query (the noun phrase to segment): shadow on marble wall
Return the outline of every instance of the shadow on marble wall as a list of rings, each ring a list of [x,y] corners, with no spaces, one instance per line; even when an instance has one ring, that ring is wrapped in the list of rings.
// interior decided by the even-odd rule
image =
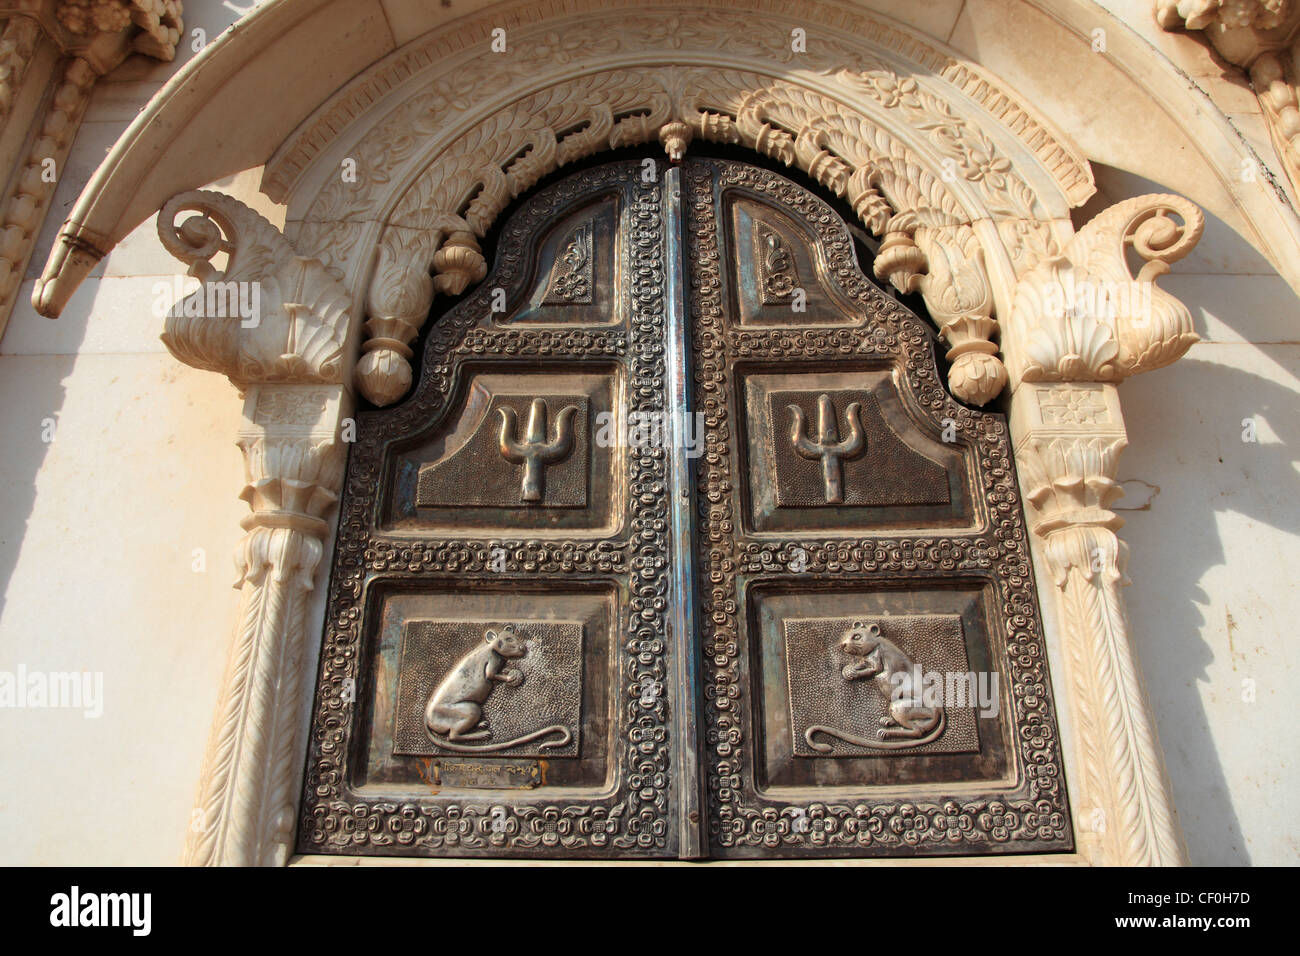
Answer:
[[[1257,812],[1268,810],[1251,789],[1270,768],[1283,768],[1295,745],[1288,733],[1252,733],[1247,720],[1259,726],[1286,726],[1285,702],[1278,723],[1265,718],[1263,703],[1242,714],[1240,726],[1229,726],[1241,686],[1221,686],[1210,673],[1211,664],[1231,666],[1233,676],[1267,681],[1258,664],[1238,671],[1231,624],[1233,607],[1243,623],[1255,588],[1277,587],[1277,580],[1255,578],[1257,567],[1233,576],[1233,589],[1207,592],[1203,584],[1214,570],[1229,564],[1220,518],[1230,511],[1288,536],[1300,536],[1300,509],[1279,504],[1300,499],[1295,450],[1300,444],[1300,393],[1253,372],[1186,357],[1178,365],[1125,385],[1123,394],[1131,445],[1121,463],[1120,478],[1136,476],[1155,485],[1155,495],[1143,513],[1117,508],[1128,524],[1122,533],[1133,551],[1129,569],[1136,585],[1126,591],[1135,644],[1148,685],[1192,862],[1207,865],[1252,863],[1234,801],[1249,799]],[[1217,740],[1248,750],[1251,777],[1227,779]],[[1240,421],[1250,415],[1265,420],[1280,441],[1250,445],[1240,442]],[[1257,834],[1276,826],[1272,821],[1251,819],[1249,828]],[[1234,457],[1233,441],[1250,455],[1249,466]],[[1286,635],[1254,633],[1254,639],[1272,639],[1276,648]],[[1260,534],[1258,547],[1269,547],[1268,535]],[[1237,637],[1256,643],[1249,630]]]
[[[57,419],[65,397],[64,383],[75,361],[74,355],[10,356],[0,355],[0,405],[5,411],[0,420],[0,494],[4,502],[0,510],[0,613],[3,609],[11,577],[17,564],[37,494],[36,481],[52,445],[43,438],[52,423],[57,441]],[[9,666],[3,662],[22,652],[21,648],[0,645],[0,668]],[[49,574],[67,573],[78,558],[70,553],[65,566],[49,568]]]
[[[1120,463],[1120,478],[1132,480],[1116,509],[1127,521],[1121,534],[1133,550],[1128,570],[1136,585],[1125,590],[1134,643],[1143,667],[1192,864],[1242,865],[1283,861],[1277,849],[1260,850],[1271,832],[1286,838],[1277,821],[1287,797],[1261,787],[1261,778],[1274,769],[1283,774],[1293,746],[1286,733],[1252,733],[1250,724],[1286,726],[1295,696],[1241,707],[1239,677],[1267,678],[1257,663],[1282,650],[1286,634],[1269,634],[1254,621],[1236,638],[1259,644],[1256,668],[1238,672],[1231,611],[1243,618],[1254,589],[1283,589],[1285,576],[1276,566],[1244,566],[1252,557],[1245,541],[1224,539],[1225,528],[1242,518],[1278,532],[1258,534],[1258,548],[1283,548],[1300,536],[1300,477],[1296,466],[1300,437],[1300,381],[1296,377],[1300,332],[1300,302],[1265,259],[1225,223],[1208,214],[1205,235],[1197,249],[1159,283],[1189,306],[1204,342],[1172,366],[1125,381],[1120,390],[1130,443]],[[1094,164],[1100,193],[1076,219],[1084,221],[1104,205],[1166,187],[1122,171]],[[1261,443],[1242,443],[1242,419],[1262,420]],[[1237,683],[1220,687],[1226,665]],[[1240,569],[1225,588],[1223,569]],[[1280,706],[1277,723],[1264,718],[1270,709]],[[1230,778],[1225,768],[1225,754],[1238,769]]]

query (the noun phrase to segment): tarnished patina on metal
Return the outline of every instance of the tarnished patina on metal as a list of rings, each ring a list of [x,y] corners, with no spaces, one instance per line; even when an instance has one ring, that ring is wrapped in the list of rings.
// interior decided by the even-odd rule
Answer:
[[[303,853],[607,858],[915,855],[1068,850],[1071,831],[1038,609],[1005,419],[963,407],[944,390],[929,327],[862,275],[844,222],[815,196],[774,172],[725,160],[689,160],[674,168],[625,161],[584,171],[536,193],[504,227],[491,276],[430,328],[417,392],[396,408],[360,413],[341,510],[299,836]]]
[[[666,450],[598,440],[603,422],[666,415],[666,287],[663,176],[644,182],[641,163],[624,162],[588,171],[538,192],[504,227],[493,273],[428,332],[418,390],[397,408],[359,413],[342,505],[299,836],[302,852],[448,856],[671,857],[685,851],[679,821],[669,689],[681,682],[669,617],[673,564]],[[507,310],[492,310],[497,289],[504,289]]]
[[[727,160],[695,160],[685,170],[695,397],[705,416],[705,453],[697,462],[698,585],[710,855],[720,857],[915,855],[1067,850],[1073,845],[1066,790],[1025,526],[1004,416],[963,407],[944,389],[927,325],[867,279],[858,268],[846,225],[820,199],[776,173]],[[924,695],[931,674],[965,688],[982,678],[997,710]],[[797,262],[804,296],[790,295],[784,324],[771,300],[773,268]],[[748,253],[757,243],[768,261]]]

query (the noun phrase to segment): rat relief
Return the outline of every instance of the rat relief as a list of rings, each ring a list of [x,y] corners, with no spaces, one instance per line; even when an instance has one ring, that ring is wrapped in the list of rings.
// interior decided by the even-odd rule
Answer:
[[[509,663],[524,658],[528,650],[526,641],[511,625],[499,630],[485,630],[482,643],[465,653],[455,664],[429,696],[424,711],[425,725],[433,742],[443,749],[465,753],[485,753],[502,751],[544,738],[552,738],[539,744],[540,750],[566,746],[573,738],[568,728],[560,724],[554,724],[508,740],[493,740],[493,732],[483,714],[483,706],[499,686],[511,689],[520,687],[525,681],[524,671]]]

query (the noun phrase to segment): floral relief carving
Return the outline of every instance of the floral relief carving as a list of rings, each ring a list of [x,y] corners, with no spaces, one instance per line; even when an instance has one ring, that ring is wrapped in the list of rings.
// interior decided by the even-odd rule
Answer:
[[[734,60],[756,60],[775,65],[799,64],[800,68],[838,82],[853,80],[888,109],[909,108],[919,117],[933,106],[932,80],[1003,119],[1010,129],[1022,131],[1023,139],[1053,173],[1074,202],[1091,193],[1091,176],[1085,161],[978,70],[865,13],[814,0],[802,6],[796,21],[778,0],[752,0],[741,13],[720,0],[693,5],[692,9],[645,15],[632,0],[615,0],[595,13],[579,0],[569,0],[546,8],[526,4],[514,6],[513,53],[488,59],[474,54],[498,16],[463,20],[409,44],[355,84],[316,123],[307,125],[278,152],[267,171],[264,186],[272,197],[280,199],[323,147],[317,130],[340,129],[383,91],[440,58],[442,75],[429,79],[427,109],[413,106],[391,115],[388,122],[412,131],[412,137],[390,140],[397,149],[391,160],[401,164],[413,155],[424,115],[469,109],[477,91],[497,93],[517,79],[540,76],[557,64],[568,68],[596,58],[668,51],[686,65],[694,54],[716,63],[718,53]],[[978,178],[1010,172],[1009,164],[972,124],[942,110],[928,120],[938,140],[955,134],[955,142],[945,145],[956,159],[965,151]],[[797,53],[790,45],[790,29],[796,26],[809,30],[806,50]],[[887,50],[893,64],[907,63],[902,74],[878,52]],[[962,141],[973,133],[975,137],[968,148]],[[921,84],[906,74],[927,78]]]
[[[1038,402],[1044,422],[1050,424],[1096,425],[1109,423],[1109,416],[1104,402],[1094,389],[1083,386],[1057,386],[1039,392]]]
[[[162,60],[172,60],[183,27],[181,0],[59,0],[56,12],[57,18],[71,33],[81,36],[122,31],[134,24],[141,30],[133,41],[137,50]]]

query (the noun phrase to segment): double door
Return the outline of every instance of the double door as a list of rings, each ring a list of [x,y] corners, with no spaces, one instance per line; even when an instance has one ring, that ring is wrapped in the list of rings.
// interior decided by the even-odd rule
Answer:
[[[415,393],[396,408],[360,413],[341,509],[298,836],[303,853],[584,858],[873,856],[1068,850],[1071,830],[1035,589],[1005,420],[960,406],[943,388],[930,327],[863,275],[846,224],[815,195],[774,172],[734,161],[698,159],[671,168],[653,161],[612,163],[575,174],[534,194],[505,225],[488,279],[430,327]]]

